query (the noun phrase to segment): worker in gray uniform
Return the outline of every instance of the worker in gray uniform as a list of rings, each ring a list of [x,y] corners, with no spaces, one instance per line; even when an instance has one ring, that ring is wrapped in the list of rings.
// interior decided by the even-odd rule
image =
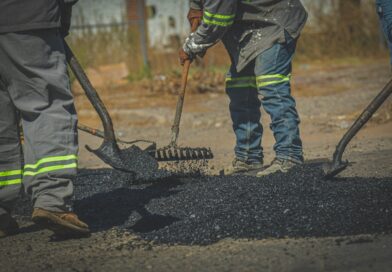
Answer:
[[[197,30],[187,38],[180,53],[181,62],[194,59],[198,55],[203,55],[207,49],[222,40],[230,56],[232,64],[226,79],[226,91],[230,99],[230,112],[236,137],[235,158],[230,168],[225,170],[225,174],[231,174],[250,171],[258,171],[257,176],[261,177],[276,172],[286,172],[295,165],[303,163],[303,152],[299,129],[300,122],[295,101],[291,94],[290,84],[292,67],[292,61],[296,48],[296,43],[301,31],[307,21],[307,14],[300,0],[191,0],[191,8],[187,16],[191,24],[196,20],[200,25]],[[263,150],[261,144],[263,128],[260,122],[261,115],[260,110],[261,104],[271,118],[271,127],[276,141],[274,148],[276,154],[275,158],[269,167],[263,170]]]
[[[78,219],[77,215],[71,212],[71,198],[73,194],[72,179],[76,176],[78,147],[77,138],[77,118],[67,70],[63,39],[68,33],[72,7],[77,0],[1,0],[0,5],[0,238],[18,232],[18,223],[10,216],[23,183],[26,194],[31,196],[34,209],[32,216],[33,221],[53,231],[58,235],[85,234],[89,232],[88,226]],[[20,119],[23,128],[24,136],[23,153],[20,141],[18,126]]]

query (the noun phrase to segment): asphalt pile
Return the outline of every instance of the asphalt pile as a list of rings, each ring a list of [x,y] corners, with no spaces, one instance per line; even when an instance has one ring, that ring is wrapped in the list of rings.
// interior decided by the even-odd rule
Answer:
[[[161,176],[148,183],[139,183],[129,175],[108,169],[82,171],[75,182],[75,211],[90,224],[93,231],[102,231],[112,228],[135,233],[146,240],[167,244],[206,245],[226,238],[241,239],[254,239],[292,237],[317,237],[383,233],[392,231],[392,178],[377,179],[373,178],[344,178],[324,181],[322,169],[319,165],[306,165],[293,169],[289,174],[277,174],[262,179],[248,176],[191,176],[171,175],[163,171]],[[27,212],[20,205],[19,212]]]

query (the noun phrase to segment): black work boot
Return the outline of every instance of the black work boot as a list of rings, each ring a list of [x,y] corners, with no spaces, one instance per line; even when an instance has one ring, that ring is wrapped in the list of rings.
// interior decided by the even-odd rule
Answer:
[[[250,171],[261,170],[263,167],[263,162],[245,162],[236,158],[235,158],[232,163],[233,164],[225,169],[224,170],[224,175],[232,175],[241,173],[245,173]]]
[[[19,227],[17,221],[13,218],[8,213],[4,213],[6,214],[0,215],[0,239],[8,236],[13,235],[18,233]]]

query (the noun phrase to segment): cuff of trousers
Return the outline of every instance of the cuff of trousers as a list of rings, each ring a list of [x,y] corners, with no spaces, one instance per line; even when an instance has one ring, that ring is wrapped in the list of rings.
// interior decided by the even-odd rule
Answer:
[[[72,210],[72,209],[71,205],[67,203],[63,205],[57,205],[57,206],[52,204],[55,200],[56,202],[58,201],[54,199],[50,199],[50,197],[45,196],[45,200],[39,199],[36,200],[34,204],[34,208],[40,208],[48,211],[55,212],[71,212]]]
[[[249,164],[258,163],[263,163],[263,157],[259,158],[251,158],[244,156],[238,155],[236,154],[237,161],[238,160]]]
[[[302,157],[298,158],[297,156],[297,158],[290,156],[277,154],[276,157],[278,159],[283,160],[287,160],[297,164],[303,164],[304,162],[304,158]]]

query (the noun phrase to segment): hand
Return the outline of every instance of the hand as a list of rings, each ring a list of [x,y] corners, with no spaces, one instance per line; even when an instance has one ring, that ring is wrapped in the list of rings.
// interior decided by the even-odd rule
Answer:
[[[192,58],[182,49],[180,49],[179,54],[180,64],[183,66],[185,62],[186,61],[188,60],[192,62]]]
[[[61,9],[61,23],[60,32],[63,37],[64,38],[69,35],[70,26],[71,26],[72,9],[72,5],[70,4],[64,4]]]
[[[191,8],[188,13],[187,17],[189,22],[192,28],[196,26],[196,29],[202,22],[203,14],[203,10],[191,9],[193,8]],[[192,32],[196,30],[194,29],[192,29]]]

